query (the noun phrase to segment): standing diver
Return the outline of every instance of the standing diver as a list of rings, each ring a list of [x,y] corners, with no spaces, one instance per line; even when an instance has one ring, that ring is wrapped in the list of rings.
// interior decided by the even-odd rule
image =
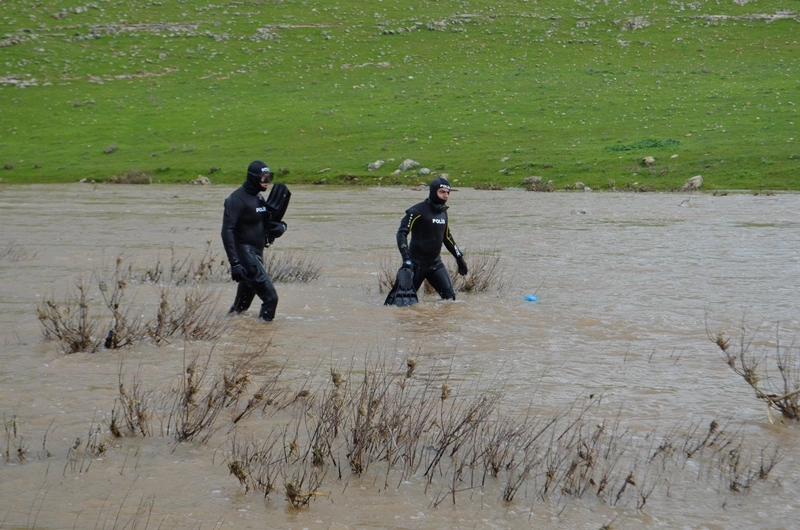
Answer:
[[[221,236],[226,254],[231,267],[231,278],[238,283],[235,300],[228,313],[240,313],[248,309],[257,294],[262,302],[259,317],[266,321],[273,321],[278,301],[278,295],[264,266],[263,252],[267,242],[283,235],[287,228],[286,222],[273,222],[270,210],[260,192],[266,191],[275,175],[263,161],[254,161],[249,165],[245,182],[225,200]]]
[[[456,259],[459,274],[463,276],[468,272],[467,264],[461,251],[456,244],[449,229],[446,203],[449,197],[451,186],[445,177],[437,177],[430,183],[428,199],[413,206],[406,211],[396,235],[397,245],[403,260],[402,268],[413,269],[413,297],[425,279],[437,291],[442,299],[455,300],[455,295],[449,273],[440,256],[443,244]],[[402,287],[397,283],[386,299],[385,305],[407,305],[396,301],[398,287]],[[410,246],[407,238],[411,235]]]

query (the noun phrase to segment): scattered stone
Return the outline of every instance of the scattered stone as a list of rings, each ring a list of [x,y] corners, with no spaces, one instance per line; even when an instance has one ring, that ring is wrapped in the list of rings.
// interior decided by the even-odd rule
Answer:
[[[405,171],[419,167],[420,165],[419,163],[411,159],[405,159],[398,167],[399,172],[400,171]]]
[[[641,16],[637,16],[630,19],[623,25],[622,30],[629,30],[633,31],[644,28],[650,25],[650,23],[646,18]]]
[[[369,170],[367,171],[373,171],[379,169],[383,166],[384,162],[383,160],[376,160],[376,161],[369,164],[368,165],[367,169]]]
[[[196,185],[210,185],[211,183],[210,179],[208,177],[201,175],[197,175],[199,176],[195,179],[189,182],[189,184]]]
[[[9,163],[7,163],[4,165],[4,169],[9,170],[10,170],[14,168],[14,165]]]
[[[699,190],[702,186],[703,182],[703,178],[700,174],[687,179],[686,183],[681,187],[681,191],[688,191]]]
[[[652,156],[644,156],[642,160],[642,164],[649,167],[650,166],[654,165],[656,159]]]
[[[431,170],[428,168],[421,168],[418,172],[419,175],[422,176],[426,176],[431,174]]]
[[[552,180],[544,182],[542,176],[531,176],[523,179],[522,184],[523,188],[527,191],[542,192],[552,192],[555,188]]]
[[[209,171],[209,174],[213,174],[219,171],[219,168],[212,166]]]

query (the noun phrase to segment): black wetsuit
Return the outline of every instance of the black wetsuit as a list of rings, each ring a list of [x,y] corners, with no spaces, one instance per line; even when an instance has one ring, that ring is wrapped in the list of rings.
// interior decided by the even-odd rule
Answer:
[[[280,237],[285,229],[285,224],[270,223],[270,214],[265,201],[260,193],[262,189],[257,180],[248,176],[248,180],[225,200],[221,235],[225,251],[231,266],[241,263],[245,271],[245,280],[239,282],[235,300],[229,312],[242,312],[249,308],[256,294],[262,301],[260,317],[268,321],[274,318],[278,300],[278,295],[264,266],[263,253],[267,239]]]
[[[461,258],[462,254],[455,242],[449,229],[446,204],[435,204],[429,198],[407,209],[396,235],[398,247],[404,260],[410,259],[413,263],[414,271],[413,285],[416,291],[426,279],[443,299],[456,299],[449,273],[440,257],[442,244],[455,258]],[[407,240],[409,233],[411,237],[410,246]]]

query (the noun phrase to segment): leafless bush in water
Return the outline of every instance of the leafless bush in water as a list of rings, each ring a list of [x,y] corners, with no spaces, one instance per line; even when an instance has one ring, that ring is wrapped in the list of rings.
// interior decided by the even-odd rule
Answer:
[[[317,258],[298,255],[290,252],[283,253],[271,251],[267,252],[264,265],[273,282],[284,283],[307,283],[316,280],[321,274],[322,270]]]
[[[12,262],[16,262],[32,260],[36,257],[37,253],[28,250],[22,245],[15,242],[9,242],[4,249],[0,249],[0,260],[4,260]]]
[[[193,285],[183,289],[177,290],[173,288],[163,286],[159,288],[159,301],[157,311],[154,319],[146,323],[146,331],[151,340],[158,345],[171,342],[174,338],[192,341],[198,340],[207,341],[213,341],[219,338],[228,328],[230,324],[217,312],[217,306],[219,299],[219,293],[214,287],[201,285]]]
[[[114,349],[136,345],[149,338],[157,345],[168,343],[176,338],[192,341],[212,341],[217,339],[232,325],[217,309],[219,291],[213,286],[200,284],[196,282],[180,286],[160,285],[159,290],[159,301],[153,317],[148,319],[146,315],[147,309],[133,304],[133,299],[128,301],[127,293],[131,290],[134,281],[131,267],[124,264],[122,257],[117,257],[113,273],[95,273],[97,287],[110,319],[109,327],[102,324],[104,317],[89,293],[89,288],[83,280],[78,281],[74,290],[68,292],[63,303],[56,302],[51,298],[45,298],[37,308],[37,314],[45,340],[56,340],[64,353],[95,352],[101,348]],[[101,328],[104,339],[97,335]]]
[[[4,415],[4,428],[6,441],[4,455],[5,462],[10,464],[11,462],[23,463],[27,460],[27,456],[29,452],[29,448],[19,427],[18,418],[14,413],[9,420]]]
[[[250,382],[250,373],[242,364],[234,363],[221,374],[210,371],[211,350],[203,361],[197,357],[185,364],[181,385],[175,392],[167,424],[167,434],[174,436],[179,441],[195,440],[205,442],[216,430],[215,425],[217,416],[227,407],[238,402]]]
[[[79,437],[75,439],[68,452],[66,466],[65,464],[64,473],[69,467],[71,471],[81,473],[88,472],[93,461],[97,458],[105,454],[108,448],[106,443],[100,426],[92,422],[86,437],[85,441]]]
[[[665,434],[627,432],[618,416],[598,421],[600,397],[577,402],[572,407],[545,415],[531,413],[511,416],[502,412],[503,381],[457,383],[446,376],[427,376],[412,357],[397,366],[382,359],[365,361],[364,366],[330,367],[324,381],[311,374],[299,391],[280,387],[280,368],[264,372],[261,361],[267,346],[214,366],[212,352],[187,360],[178,383],[158,394],[152,389],[145,390],[139,375],[129,380],[120,365],[120,398],[115,406],[113,435],[135,434],[149,435],[154,417],[163,414],[162,434],[182,442],[206,443],[213,434],[227,428],[226,466],[247,492],[280,493],[292,508],[302,508],[321,496],[328,495],[326,483],[339,480],[344,490],[354,478],[383,482],[383,487],[420,483],[435,506],[447,501],[456,504],[472,497],[471,491],[494,492],[505,502],[516,502],[521,495],[536,503],[593,497],[608,505],[643,510],[651,497],[661,491],[668,495],[673,473],[688,473],[697,480],[718,481],[726,491],[742,494],[769,477],[784,454],[777,448],[750,449],[742,433],[719,421],[676,426]],[[102,454],[108,445],[95,427],[84,442],[80,437],[72,444],[65,470],[86,471],[94,455]],[[254,412],[274,416],[266,433],[247,424]],[[26,449],[26,443],[7,442],[6,455],[12,455],[13,444]],[[14,424],[6,422],[8,434]]]
[[[123,364],[120,363],[118,374],[118,398],[112,410],[109,425],[109,429],[115,437],[122,437],[126,433],[134,435],[151,436],[151,422],[155,407],[152,390],[144,389],[142,385],[141,374],[138,372],[131,377],[129,385],[125,385],[125,376]]]
[[[108,349],[115,349],[140,343],[145,335],[145,329],[139,316],[131,317],[131,305],[124,303],[126,289],[129,284],[129,276],[122,266],[123,262],[121,255],[116,261],[115,269],[109,280],[98,278],[97,282],[99,290],[107,308],[111,313],[111,325],[104,342],[104,347]]]
[[[653,432],[635,436],[622,427],[619,418],[599,422],[588,418],[600,404],[597,398],[543,418],[532,414],[521,418],[504,416],[499,409],[502,394],[495,385],[462,394],[449,383],[416,376],[409,358],[406,370],[377,363],[344,371],[331,368],[329,382],[317,390],[305,389],[295,393],[287,423],[271,431],[265,440],[236,441],[231,447],[228,468],[248,490],[256,490],[267,496],[278,489],[281,476],[289,503],[298,508],[319,495],[326,469],[334,469],[338,480],[350,481],[348,477],[373,475],[376,464],[383,469],[385,488],[396,479],[396,488],[414,476],[423,479],[434,506],[448,499],[455,504],[462,493],[495,485],[506,503],[514,501],[521,492],[534,499],[597,497],[608,505],[631,506],[641,511],[660,487],[668,490],[668,474],[685,468],[689,460],[705,468],[705,480],[719,480],[727,490],[742,492],[767,478],[782,456],[778,449],[765,448],[755,457],[746,449],[740,432],[731,432],[715,420],[705,432],[699,425],[679,426],[662,437]],[[651,440],[650,448],[640,446],[641,439]]]
[[[378,261],[377,266],[377,274],[379,293],[384,294],[389,292],[393,288],[397,271],[400,265],[399,257],[395,260],[387,256],[381,256]]]
[[[442,257],[447,265],[449,275],[455,292],[487,292],[491,291],[502,292],[505,288],[504,269],[500,261],[500,256],[495,252],[486,253],[478,251],[465,256],[469,270],[466,276],[459,275],[454,261],[446,256]],[[378,261],[378,279],[379,293],[383,294],[391,290],[394,284],[398,267],[391,258],[383,257]],[[427,295],[435,294],[435,290],[425,281],[422,287]]]
[[[281,436],[276,435],[277,428],[273,428],[271,432],[267,434],[266,441],[258,441],[253,439],[243,440],[234,435],[229,441],[229,454],[227,464],[229,472],[237,478],[246,491],[259,491],[266,497],[271,493],[277,490],[281,473],[285,465]]]
[[[63,303],[57,303],[51,298],[45,298],[37,308],[37,315],[45,339],[54,340],[58,342],[63,352],[68,354],[79,352],[97,352],[104,342],[95,335],[99,325],[98,319],[90,314],[90,304],[91,300],[87,292],[88,288],[83,280],[76,281],[74,290],[69,290]]]
[[[170,258],[169,263],[162,263],[161,258],[157,258],[156,262],[146,267],[141,271],[134,272],[132,264],[130,270],[131,277],[140,283],[179,285],[211,283],[218,283],[230,280],[230,268],[224,259],[220,258],[219,252],[215,251],[212,245],[212,241],[208,240],[203,254],[198,258],[190,254],[183,258],[178,257],[174,247],[170,249]]]
[[[742,323],[737,344],[731,346],[731,341],[722,331],[714,335],[708,333],[709,339],[717,345],[725,362],[732,371],[739,376],[754,390],[756,398],[766,403],[769,421],[774,422],[770,410],[777,410],[783,418],[791,420],[800,420],[800,350],[795,343],[785,344],[781,342],[779,328],[775,328],[774,339],[757,348],[755,344],[757,333],[750,333]]]
[[[455,292],[487,292],[491,291],[502,292],[505,288],[504,275],[504,269],[500,263],[500,255],[495,252],[488,253],[476,252],[466,257],[469,270],[466,276],[459,275],[456,266],[448,260],[448,269]]]
[[[159,257],[155,263],[145,267],[143,271],[135,271],[131,264],[130,269],[130,277],[141,283],[177,285],[212,283],[221,283],[230,281],[230,265],[213,247],[212,241],[208,240],[203,254],[199,258],[189,255],[180,259],[172,247],[169,263],[163,263]],[[283,253],[272,250],[265,254],[265,267],[274,283],[309,282],[316,280],[322,274],[318,259],[291,253]]]

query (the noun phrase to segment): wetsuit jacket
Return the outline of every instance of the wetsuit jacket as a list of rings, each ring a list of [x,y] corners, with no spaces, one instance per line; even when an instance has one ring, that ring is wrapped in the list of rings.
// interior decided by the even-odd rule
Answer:
[[[263,253],[270,217],[265,201],[253,184],[246,182],[242,186],[233,192],[224,202],[224,211],[221,236],[226,254],[230,264],[235,265],[242,261],[241,246],[253,247],[259,254]]]
[[[398,247],[404,260],[409,258],[418,263],[428,263],[440,256],[442,243],[455,258],[461,257],[462,253],[456,244],[449,229],[446,207],[432,204],[429,198],[407,209],[396,235]],[[407,239],[411,233],[411,242],[409,247]]]

